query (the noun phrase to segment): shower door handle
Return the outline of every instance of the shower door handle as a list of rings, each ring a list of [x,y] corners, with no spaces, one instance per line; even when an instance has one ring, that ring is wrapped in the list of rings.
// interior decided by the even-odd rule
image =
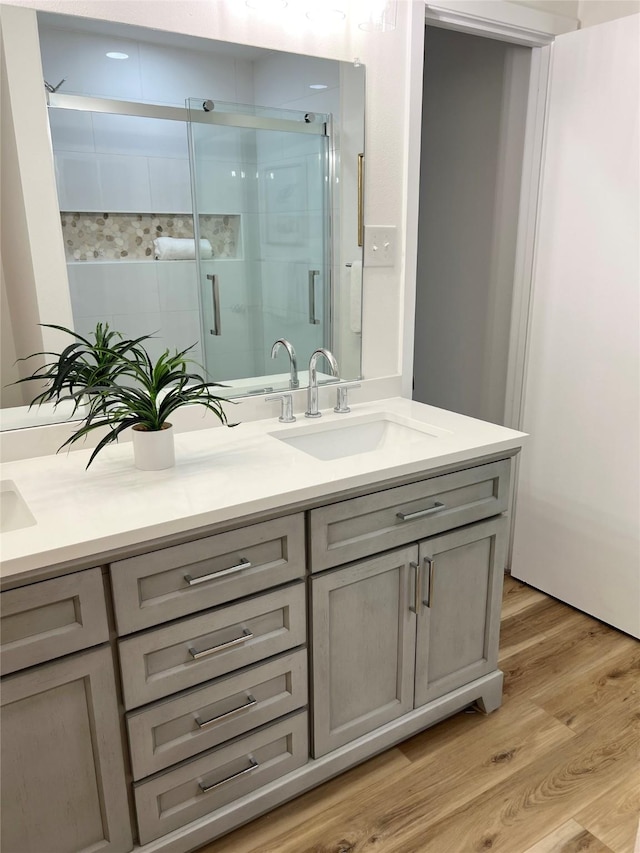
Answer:
[[[318,270],[309,270],[308,276],[309,296],[309,323],[313,325],[319,325],[320,321],[316,318],[315,309],[315,283],[316,277],[321,272]]]
[[[207,274],[207,279],[211,281],[212,285],[213,322],[213,329],[210,329],[210,334],[216,336],[221,336],[221,330],[220,305],[218,276],[214,274]]]

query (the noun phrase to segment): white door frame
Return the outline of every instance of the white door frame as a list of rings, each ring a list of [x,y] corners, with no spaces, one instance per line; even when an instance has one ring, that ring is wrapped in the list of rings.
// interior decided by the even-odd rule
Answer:
[[[409,39],[410,67],[407,177],[414,176],[404,182],[407,188],[405,294],[402,364],[402,394],[412,398],[414,335],[418,241],[419,183],[415,178],[420,169],[422,94],[425,28],[426,24],[531,47],[531,69],[527,109],[514,281],[505,402],[504,425],[516,429],[521,427],[530,308],[533,292],[532,288],[536,222],[538,211],[548,90],[553,40],[557,35],[577,29],[578,21],[498,0],[441,0],[435,3],[421,0],[413,5]],[[515,508],[517,465],[516,459],[511,496],[511,508]],[[513,534],[511,529],[508,562],[510,566]]]
[[[405,299],[402,364],[403,395],[411,398],[412,392],[419,197],[419,186],[415,178],[420,168],[420,159],[424,33],[426,24],[531,47],[531,72],[527,111],[515,270],[504,424],[515,429],[520,427],[529,307],[531,294],[534,242],[540,181],[548,83],[553,39],[556,35],[577,29],[578,21],[498,0],[442,0],[436,3],[420,0],[413,5],[409,44],[411,76],[408,97],[410,106],[409,113],[407,170],[412,179],[407,180]]]

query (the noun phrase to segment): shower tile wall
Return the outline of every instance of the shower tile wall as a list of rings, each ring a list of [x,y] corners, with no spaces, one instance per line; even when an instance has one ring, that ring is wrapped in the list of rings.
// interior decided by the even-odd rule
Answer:
[[[202,361],[201,337],[195,261],[175,261],[160,263],[115,261],[95,263],[73,263],[68,265],[69,283],[76,330],[81,334],[87,334],[94,330],[97,322],[106,322],[126,336],[149,334],[154,338],[147,343],[150,354],[157,357],[166,347],[182,349],[196,344],[190,356],[201,365]]]
[[[178,238],[194,238],[193,216],[182,214],[134,214],[61,212],[61,221],[66,257],[69,262],[80,261],[111,260],[129,261],[140,260],[154,261],[154,239],[163,236]],[[203,214],[199,216],[200,224],[200,238],[208,240],[211,245],[213,256],[220,259],[236,259],[240,257],[240,216]]]
[[[86,333],[105,320],[124,334],[156,333],[149,347],[155,354],[168,347],[184,348],[198,341],[193,358],[202,363],[199,296],[195,261],[154,261],[143,229],[161,224],[164,236],[182,236],[192,207],[186,123],[67,110],[51,109],[50,116],[60,207],[67,212],[65,230],[90,218],[95,247],[66,234],[69,281],[76,329]],[[44,77],[56,81],[67,78],[59,92],[184,106],[186,98],[196,96],[250,104],[253,100],[251,63],[225,56],[86,33],[73,33],[45,25],[40,30]],[[230,336],[244,308],[243,244],[248,195],[246,178],[251,172],[235,150],[212,151],[202,178],[207,196],[200,203],[202,236],[211,239],[217,260],[213,264],[223,283],[223,324],[227,331],[224,357],[220,351],[213,369],[218,379],[235,377],[246,359],[247,335]],[[108,262],[109,248],[100,221],[106,211],[124,232],[123,247],[131,236],[133,249],[121,248],[119,260]],[[129,54],[127,61],[111,61],[104,54],[116,50]],[[207,291],[203,295],[205,333],[209,327]],[[136,246],[136,236],[144,239]]]

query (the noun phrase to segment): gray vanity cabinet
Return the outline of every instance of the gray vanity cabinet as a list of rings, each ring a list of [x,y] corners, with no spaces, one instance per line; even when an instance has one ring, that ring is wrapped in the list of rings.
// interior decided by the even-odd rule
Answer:
[[[416,625],[415,615],[410,610],[412,567],[419,557],[416,545],[316,576],[311,578],[313,673],[313,755],[318,757],[409,712],[413,708]]]
[[[501,591],[506,545],[510,458],[493,458],[463,467],[375,484],[342,497],[338,494],[230,529],[221,527],[182,542],[158,543],[145,553],[124,554],[107,569],[88,568],[0,593],[4,625],[0,637],[2,738],[2,851],[16,853],[129,853],[135,840],[142,851],[181,853],[192,850],[477,701],[488,712],[501,704],[502,675],[497,667]],[[109,579],[113,619],[109,615],[104,585]]]
[[[472,525],[384,555],[312,577],[313,719],[313,755],[317,758],[449,692],[497,669],[500,605],[506,541],[506,519],[498,518]]]
[[[419,707],[497,669],[502,584],[507,542],[507,518],[499,517],[420,542],[418,567],[416,669],[415,688],[415,706]]]
[[[452,530],[421,539],[401,549],[386,551],[376,557],[310,576],[313,664],[313,754],[316,759],[407,713],[497,670],[501,592],[507,540],[507,519],[497,514],[506,507],[510,462],[500,461],[325,507],[311,512],[311,551],[318,567],[333,559],[338,552],[350,555],[366,553],[375,541],[382,545],[408,538],[417,531],[428,533],[448,522]],[[483,699],[486,710],[494,710],[496,699]],[[489,520],[465,523],[471,518],[484,514]]]
[[[1,655],[4,676],[2,680],[0,734],[2,759],[0,768],[2,801],[1,850],[11,853],[127,853],[133,845],[122,750],[122,743],[112,651],[110,645],[102,572],[97,568],[3,592],[0,601],[3,623]]]
[[[2,818],[1,849],[9,853],[123,853],[133,848],[125,782],[111,648],[103,646],[32,668],[4,679],[2,685]]]

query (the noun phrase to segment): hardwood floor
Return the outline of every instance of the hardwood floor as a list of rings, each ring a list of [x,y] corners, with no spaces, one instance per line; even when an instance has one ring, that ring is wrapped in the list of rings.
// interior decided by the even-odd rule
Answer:
[[[640,809],[640,643],[507,576],[503,601],[500,667],[505,675],[504,705],[492,715],[462,712],[198,851],[208,853],[487,853],[633,853]]]

